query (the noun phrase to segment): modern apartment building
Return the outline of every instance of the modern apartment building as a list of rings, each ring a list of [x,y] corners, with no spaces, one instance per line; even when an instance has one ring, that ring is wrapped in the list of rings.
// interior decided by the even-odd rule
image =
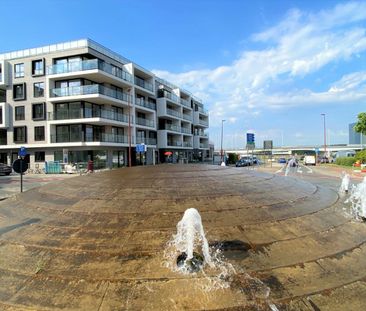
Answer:
[[[131,164],[188,161],[197,160],[202,161],[209,157],[209,148],[208,137],[205,131],[209,126],[208,114],[201,101],[187,91],[157,77],[151,72],[95,42],[89,39],[80,40],[7,53],[0,55],[0,162],[11,164],[17,157],[20,146],[25,146],[29,154],[26,159],[32,168],[35,164],[42,167],[46,161],[60,161],[66,163],[93,161],[97,167],[113,167],[128,165],[128,150],[131,145]],[[148,148],[144,154],[136,153],[136,144],[145,144]]]

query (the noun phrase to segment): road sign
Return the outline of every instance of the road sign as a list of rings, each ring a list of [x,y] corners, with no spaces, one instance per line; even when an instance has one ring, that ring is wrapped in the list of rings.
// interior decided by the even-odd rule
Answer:
[[[19,159],[15,160],[12,166],[15,172],[20,174],[26,172],[28,168],[28,165],[26,161],[22,159]]]
[[[247,138],[247,144],[254,144],[255,140],[255,136],[254,133],[248,133],[246,134]]]
[[[318,154],[319,154],[319,148],[315,148],[315,153]]]
[[[146,152],[146,145],[144,144],[137,144],[136,147],[136,152],[141,153]]]
[[[266,140],[262,143],[264,143],[264,148],[262,148],[266,150],[273,149],[273,141],[271,140]]]
[[[23,146],[21,147],[20,148],[20,149],[18,153],[19,156],[21,157],[25,157],[27,155],[27,151],[25,147]]]

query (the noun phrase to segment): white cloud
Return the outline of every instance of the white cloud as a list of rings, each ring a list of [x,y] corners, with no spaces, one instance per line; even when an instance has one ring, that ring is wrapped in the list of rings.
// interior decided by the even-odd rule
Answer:
[[[360,54],[366,51],[366,31],[358,23],[366,20],[366,2],[350,2],[338,5],[332,9],[321,11],[317,13],[308,13],[297,10],[290,11],[282,22],[271,28],[252,36],[252,40],[259,41],[265,44],[266,48],[259,50],[243,51],[238,58],[228,66],[221,66],[213,69],[195,70],[179,73],[155,70],[155,74],[188,89],[203,100],[209,109],[210,113],[210,127],[220,125],[220,119],[226,119],[235,122],[249,116],[254,117],[268,108],[279,108],[304,105],[323,104],[334,104],[358,102],[366,99],[366,72],[349,73],[337,81],[326,91],[316,92],[309,89],[295,90],[288,90],[274,93],[269,90],[271,86],[278,85],[285,79],[295,80],[317,71],[329,64],[348,60],[353,57],[360,57]]]

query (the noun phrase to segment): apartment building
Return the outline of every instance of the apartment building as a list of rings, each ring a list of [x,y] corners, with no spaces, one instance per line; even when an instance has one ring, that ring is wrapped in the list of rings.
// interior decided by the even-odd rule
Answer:
[[[92,159],[96,167],[118,167],[128,164],[128,152],[131,147],[131,164],[152,164],[164,162],[202,161],[206,159],[209,153],[208,137],[205,131],[209,126],[208,114],[201,101],[187,91],[157,77],[151,72],[118,54],[89,39],[84,39],[36,48],[0,54],[0,162],[11,164],[17,157],[20,146],[25,146],[29,154],[26,159],[31,167],[36,166],[43,167],[46,161],[59,161],[65,163],[86,162]],[[146,153],[136,153],[136,144],[146,144]]]

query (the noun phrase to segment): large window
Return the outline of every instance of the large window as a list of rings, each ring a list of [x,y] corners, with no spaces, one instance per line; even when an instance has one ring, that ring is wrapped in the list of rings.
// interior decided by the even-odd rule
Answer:
[[[34,83],[34,97],[42,97],[44,96],[45,84],[44,82],[36,82],[38,83]]]
[[[13,99],[16,100],[25,100],[26,98],[26,84],[24,83],[20,84],[14,84],[13,87]]]
[[[20,64],[15,64],[14,67],[14,74],[15,78],[19,78],[24,77],[24,63],[18,63]]]
[[[15,107],[15,120],[17,121],[21,120],[25,120],[25,107],[23,106],[19,106]]]
[[[35,154],[35,162],[45,162],[45,152],[43,151],[36,151]]]
[[[26,143],[27,141],[27,135],[26,126],[22,126],[24,127],[14,127],[14,143]]]
[[[3,124],[3,110],[1,106],[0,109],[0,124]]]
[[[44,59],[40,59],[38,60],[33,60],[32,63],[32,76],[35,76],[44,75]]]
[[[45,139],[45,127],[43,126],[39,126],[34,128],[34,140],[37,141],[44,141]]]
[[[32,119],[35,120],[45,120],[45,103],[34,103],[36,104],[32,104]]]

